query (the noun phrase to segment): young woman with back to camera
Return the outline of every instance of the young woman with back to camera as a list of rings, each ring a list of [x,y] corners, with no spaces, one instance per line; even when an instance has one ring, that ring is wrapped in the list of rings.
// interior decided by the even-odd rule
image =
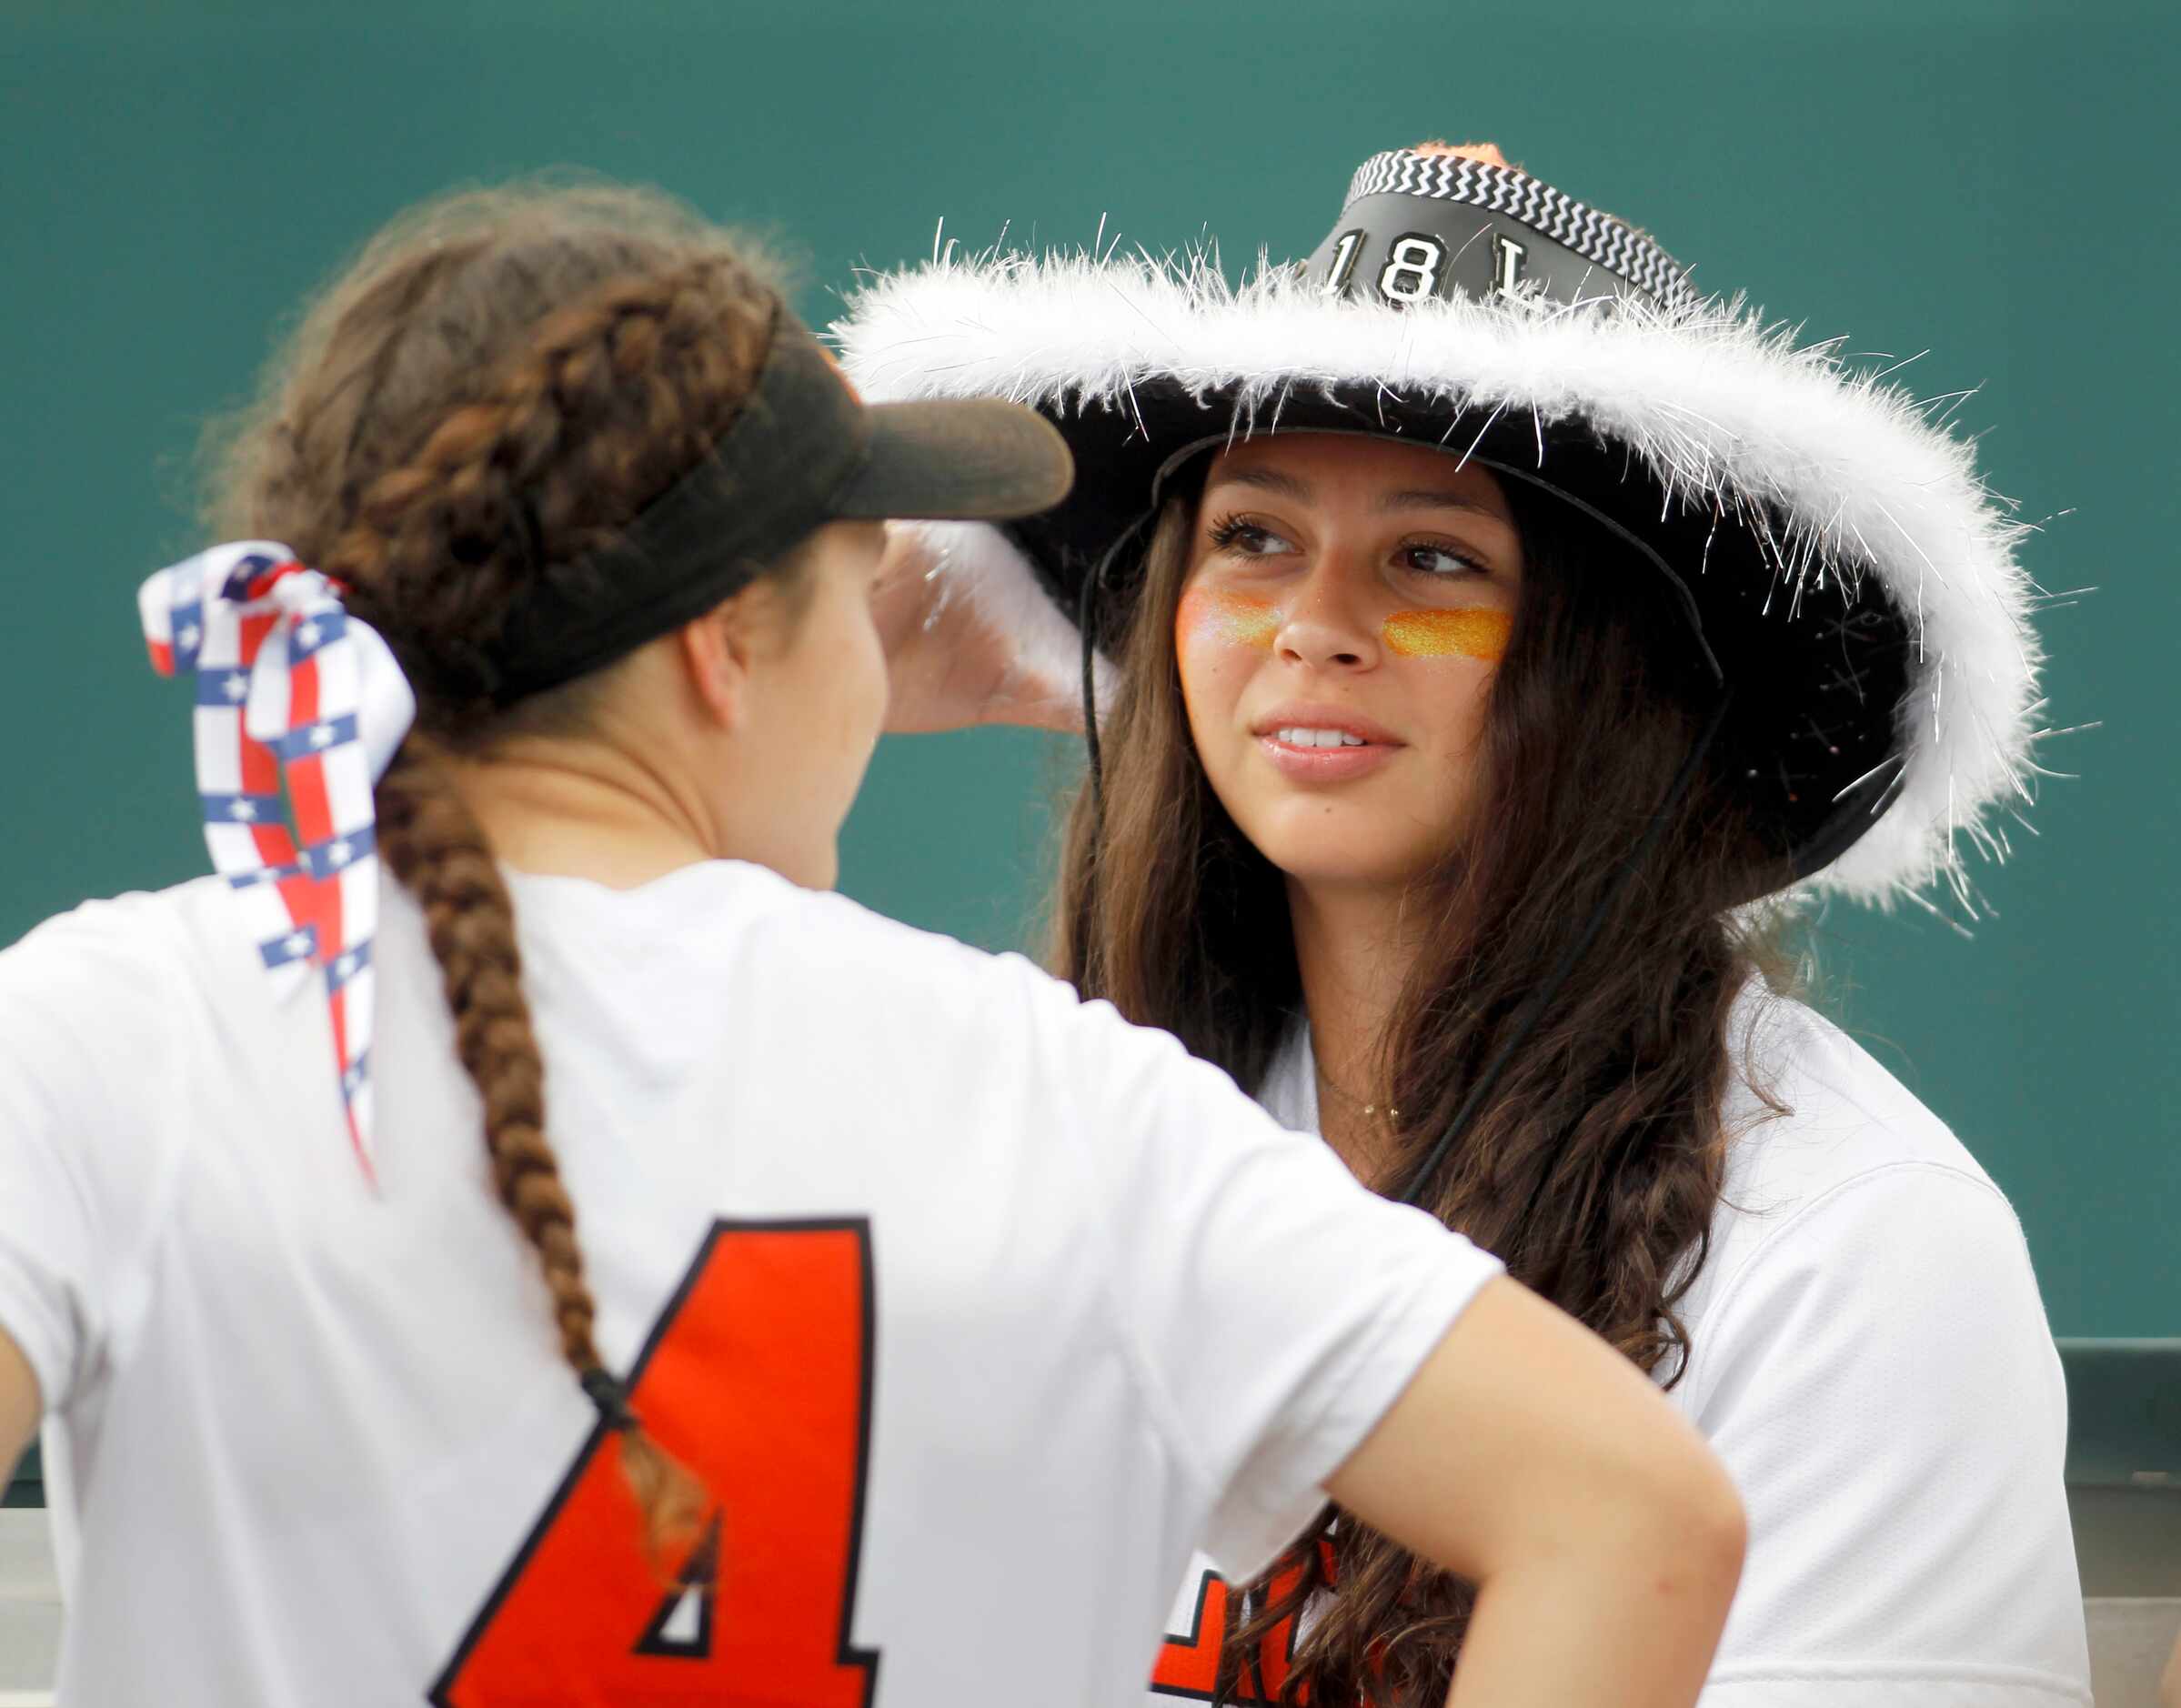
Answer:
[[[1282,1133],[1220,1074],[1034,970],[884,921],[823,890],[889,693],[869,602],[885,517],[1020,517],[1065,491],[1066,449],[1029,411],[992,403],[865,409],[770,286],[719,231],[655,195],[602,188],[473,193],[423,209],[380,236],[306,316],[235,440],[215,497],[224,545],[151,578],[140,603],[156,665],[195,684],[197,784],[218,877],[72,910],[0,955],[0,1461],[43,1419],[66,1604],[61,1698],[164,1704],[639,1703],[714,1699],[828,1705],[1111,1701],[1140,1678],[1171,1580],[1201,1534],[1246,1575],[1300,1532],[1329,1490],[1435,1561],[1487,1582],[1467,1703],[1691,1703],[1725,1613],[1742,1545],[1738,1505],[1703,1443],[1610,1351],[1425,1216],[1373,1201],[1310,1140]]]
[[[1045,412],[1077,454],[1076,490],[1040,517],[899,530],[887,609],[908,728],[991,717],[1054,722],[1079,669],[1094,738],[1060,859],[1055,970],[1230,1070],[1285,1123],[1315,1129],[1362,1180],[1461,1229],[1649,1372],[1723,1455],[1752,1512],[1752,1552],[1705,1703],[2020,1708],[2089,1699],[2081,1607],[2062,1482],[2065,1393],[2019,1228],[2007,1202],[1953,1133],[1841,1032],[1783,993],[1797,904],[1825,896],[1882,903],[1965,879],[1954,849],[2027,799],[2038,649],[2007,512],[1975,478],[1969,451],[1913,402],[1698,292],[1655,242],[1479,148],[1429,146],[1373,157],[1317,253],[1233,288],[1203,261],[950,255],[873,284],[838,328],[849,373],[873,397],[1009,397]],[[1432,1700],[1462,1653],[1472,1591],[1352,1514],[1239,1594],[1201,1562],[1181,1585],[1152,1689],[1160,1695],[1389,1707]]]

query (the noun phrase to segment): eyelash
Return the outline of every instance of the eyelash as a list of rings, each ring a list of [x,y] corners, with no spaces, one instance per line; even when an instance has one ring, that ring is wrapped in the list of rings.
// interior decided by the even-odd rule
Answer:
[[[1467,573],[1482,576],[1490,574],[1486,566],[1472,554],[1448,546],[1433,544],[1418,544],[1402,548],[1404,553],[1412,551],[1429,551],[1452,559],[1462,566]],[[1435,578],[1446,578],[1455,572],[1444,571],[1428,571],[1419,569],[1414,572]]]
[[[1225,550],[1231,548],[1243,534],[1266,534],[1271,531],[1245,520],[1239,516],[1231,515],[1216,520],[1208,530],[1208,538],[1215,549]]]
[[[1232,550],[1244,535],[1271,535],[1271,531],[1238,515],[1231,515],[1217,519],[1208,529],[1208,538],[1215,550]],[[1472,554],[1444,544],[1415,543],[1402,547],[1402,552],[1430,551],[1452,558],[1471,573],[1482,576],[1490,574],[1488,568]],[[1413,573],[1438,579],[1449,578],[1453,572],[1413,569]],[[1259,556],[1267,554],[1243,551],[1242,556]]]

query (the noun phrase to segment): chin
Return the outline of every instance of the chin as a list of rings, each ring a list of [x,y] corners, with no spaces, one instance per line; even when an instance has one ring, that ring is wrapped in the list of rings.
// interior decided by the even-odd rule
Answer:
[[[1322,814],[1315,824],[1266,827],[1264,835],[1251,826],[1242,827],[1255,848],[1286,878],[1308,885],[1333,885],[1362,888],[1405,888],[1427,875],[1437,864],[1434,851],[1396,841],[1382,830],[1373,835],[1369,826],[1342,827],[1325,824]]]

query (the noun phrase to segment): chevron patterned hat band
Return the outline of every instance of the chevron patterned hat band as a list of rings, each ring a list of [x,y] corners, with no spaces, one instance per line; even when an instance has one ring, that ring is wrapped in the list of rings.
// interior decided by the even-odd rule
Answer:
[[[1442,152],[1399,148],[1368,159],[1352,178],[1342,218],[1306,264],[1304,277],[1337,296],[1401,305],[1457,296],[1483,301],[1522,295],[1569,305],[1638,294],[1670,310],[1692,306],[1698,297],[1679,265],[1643,233],[1509,166],[1493,146],[1480,146]]]

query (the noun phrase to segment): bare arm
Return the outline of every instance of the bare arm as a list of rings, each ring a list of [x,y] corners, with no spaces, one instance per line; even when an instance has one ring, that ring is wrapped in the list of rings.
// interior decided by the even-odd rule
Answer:
[[[1070,731],[1080,728],[1080,703],[1074,682],[1047,679],[1022,664],[1010,638],[983,619],[971,598],[937,575],[915,532],[889,525],[886,553],[872,597],[873,615],[886,651],[891,688],[885,728],[893,733],[927,732],[998,722]]]
[[[1513,1283],[1498,1280],[1481,1291],[1388,1414],[1327,1485],[1340,1503],[1409,1548],[1479,1583],[1479,1600],[1450,1699],[1454,1707],[1688,1708],[1701,1690],[1740,1572],[1745,1532],[1740,1501],[1711,1452],[1637,1370],[1569,1319]]]
[[[0,1329],[0,1476],[8,1473],[27,1447],[36,1429],[40,1415],[39,1388],[34,1373],[12,1338]]]

